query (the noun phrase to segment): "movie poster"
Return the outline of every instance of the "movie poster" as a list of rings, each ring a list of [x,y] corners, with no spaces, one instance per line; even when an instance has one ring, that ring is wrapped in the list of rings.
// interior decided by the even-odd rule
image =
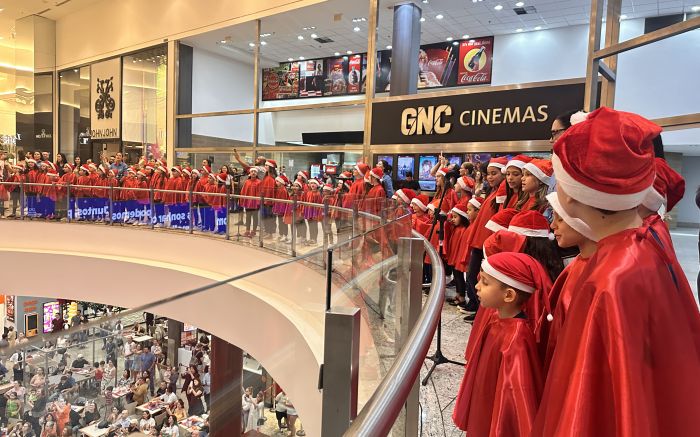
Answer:
[[[367,62],[367,55],[363,53],[362,58],[362,77],[361,82],[362,84],[361,89],[361,93],[365,94],[366,90],[366,82]]]
[[[435,88],[455,85],[457,76],[457,68],[459,45],[449,42],[421,46],[418,59],[419,67],[418,89]]]
[[[324,89],[324,60],[322,59],[316,60],[304,61],[300,62],[300,76],[299,97],[305,98],[308,97],[322,97]]]
[[[391,50],[378,51],[377,57],[376,72],[376,80],[375,91],[378,93],[390,91],[391,69]]]
[[[327,74],[325,78],[324,89],[324,96],[333,96],[344,95],[348,93],[348,57],[338,57],[336,58],[330,58],[326,59],[326,68]]]
[[[363,56],[358,54],[349,57],[347,83],[348,83],[347,94],[356,94],[360,93],[363,89],[364,75],[363,66],[362,64]]]
[[[484,38],[478,38],[461,41],[459,52],[459,74],[457,80],[457,85],[467,85],[490,84],[492,75],[492,62],[494,37],[486,37]]]
[[[294,62],[282,64],[278,67],[263,69],[262,100],[276,100],[294,98],[298,97],[299,81],[299,63]]]
[[[5,295],[6,315],[6,319],[9,321],[14,322],[15,320],[15,311],[16,297],[13,295]]]

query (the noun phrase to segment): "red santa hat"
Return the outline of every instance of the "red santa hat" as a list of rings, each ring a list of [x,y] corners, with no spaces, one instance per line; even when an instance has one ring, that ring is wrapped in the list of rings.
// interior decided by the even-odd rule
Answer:
[[[56,171],[52,169],[47,172],[47,176],[50,177],[58,178],[59,176],[57,172],[56,174]]]
[[[343,171],[338,177],[340,179],[352,179],[352,173],[346,170],[347,171]]]
[[[474,179],[468,176],[463,176],[457,179],[457,184],[462,190],[473,193],[474,187],[475,187],[475,183]]]
[[[295,185],[299,187],[299,188],[303,188],[303,184],[297,180],[295,180],[292,185]]]
[[[88,166],[89,170],[96,171],[97,171],[98,167],[93,163],[89,163]]]
[[[307,181],[308,185],[314,185],[318,187],[322,186],[321,185],[320,182],[316,179],[314,178],[312,178]]]
[[[475,196],[471,198],[468,203],[478,210],[481,208],[482,203],[483,199]]]
[[[107,174],[109,170],[106,164],[100,164],[98,168],[98,170],[105,174],[105,175]]]
[[[467,209],[466,207],[466,203],[459,203],[452,208],[451,211],[465,218],[466,219],[468,219]]]
[[[139,176],[141,176],[145,178],[147,177],[146,173],[142,170],[140,170],[135,173]]]
[[[334,190],[334,186],[331,184],[327,183],[323,185],[323,189],[321,189],[325,192],[333,192]]]
[[[569,128],[555,143],[552,162],[558,185],[570,197],[584,204],[595,208],[613,211],[620,211],[635,208],[642,203],[653,185],[655,174],[653,147],[652,141],[661,131],[661,127],[638,115],[603,107],[589,114],[586,120]]]
[[[161,159],[157,160],[157,163],[159,163],[161,167],[166,167],[167,169],[167,164],[165,160]]]
[[[136,169],[134,167],[130,167],[127,169],[127,173],[134,174],[136,174]]]
[[[378,179],[379,180],[381,180],[383,178],[384,174],[383,169],[379,167],[375,167],[370,171],[369,175]]]
[[[305,180],[303,181],[309,181],[310,176],[308,171],[299,171],[297,174],[297,176],[299,176]]]
[[[159,166],[155,168],[157,169],[155,170],[160,171],[166,175],[168,174],[168,168],[164,166]]]
[[[31,158],[27,158],[25,161],[29,164],[30,163],[32,163],[36,164],[37,161]]]
[[[265,166],[269,166],[275,168],[277,168],[277,164],[276,161],[270,159],[265,161]]]
[[[436,173],[436,175],[439,175],[445,177],[449,172],[450,171],[448,167],[441,167]]]
[[[285,175],[281,174],[275,178],[275,181],[282,184],[282,185],[287,186],[289,185],[289,181],[288,179]]]
[[[499,157],[497,158],[491,158],[489,162],[487,167],[494,167],[500,169],[502,173],[505,173],[505,168],[508,162],[507,157]]]
[[[261,170],[258,167],[255,166],[251,167],[250,167],[248,171],[249,175],[254,172],[255,172],[257,176],[257,173]]]
[[[507,230],[509,225],[514,217],[519,213],[516,209],[512,208],[506,208],[493,215],[491,219],[485,224],[485,228],[493,232],[496,232],[500,230]]]
[[[534,159],[524,165],[524,169],[528,171],[543,183],[550,187],[553,187],[555,183],[555,179],[553,175],[552,161],[545,159]]]
[[[426,211],[428,207],[429,199],[427,195],[421,194],[413,198],[410,203],[417,206],[424,212]]]
[[[155,170],[155,166],[153,164],[149,163],[147,163],[144,168],[145,169],[153,171]]]
[[[395,196],[402,199],[405,203],[410,204],[412,200],[416,197],[416,193],[412,190],[407,188],[404,188],[400,189],[395,192]]]
[[[353,181],[350,179],[345,179],[344,178],[343,183],[349,190],[352,187]]]
[[[191,170],[191,174],[197,177],[201,176],[201,174],[199,170],[195,168]]]
[[[192,169],[189,167],[185,167],[183,168],[182,169],[182,173],[188,175],[186,176],[191,176],[192,172]]]
[[[507,163],[505,168],[507,169],[509,167],[513,166],[522,170],[525,165],[526,164],[533,160],[533,158],[525,155],[519,154],[510,159]]]
[[[363,176],[365,176],[368,171],[370,170],[368,165],[364,163],[357,163],[354,168]]]
[[[511,221],[508,227],[509,231],[518,233],[527,237],[537,237],[553,239],[553,234],[550,233],[550,227],[549,223],[542,213],[533,210],[519,212]]]
[[[577,232],[590,240],[597,242],[598,240],[590,227],[581,219],[570,216],[561,205],[556,192],[554,192],[547,195],[546,197],[551,207],[562,219],[570,227]]]
[[[208,173],[208,175],[212,180],[216,182],[217,178],[217,174],[213,173]]]
[[[675,205],[682,199],[685,191],[685,181],[683,177],[670,167],[664,159],[656,157],[655,159],[656,177],[652,188],[644,200],[643,205],[650,210],[657,211],[664,205],[667,211],[672,210]]]
[[[181,174],[182,172],[182,168],[179,166],[174,166],[172,167],[171,168],[171,172],[173,172],[175,171]]]
[[[224,173],[220,173],[216,176],[216,180],[223,183],[226,183],[228,178],[228,174]]]
[[[202,171],[206,172],[207,173],[211,173],[211,167],[207,165],[203,165],[202,167]]]
[[[82,170],[88,173],[90,172],[90,169],[88,165],[87,164],[83,164],[82,166],[81,164],[80,170]]]
[[[522,235],[506,230],[500,230],[491,235],[485,240],[483,248],[484,256],[485,259],[497,253],[506,252],[521,252],[525,245],[526,241],[526,237]]]
[[[505,203],[507,196],[506,183],[502,182],[499,186],[496,192],[496,203],[501,204]]]
[[[74,169],[74,165],[69,163],[65,163],[63,167],[68,167],[70,172],[72,172]]]

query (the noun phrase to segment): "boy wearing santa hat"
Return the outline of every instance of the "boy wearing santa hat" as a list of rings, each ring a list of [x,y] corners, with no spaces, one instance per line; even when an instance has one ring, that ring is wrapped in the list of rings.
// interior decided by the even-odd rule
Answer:
[[[653,185],[655,175],[652,139],[661,132],[657,125],[635,114],[601,108],[589,114],[586,120],[568,129],[555,143],[552,162],[557,182],[558,198],[567,214],[583,220],[599,240],[596,252],[590,259],[577,284],[551,363],[542,400],[532,432],[535,436],[695,436],[700,428],[700,380],[697,376],[700,371],[700,313],[684,308],[685,300],[679,283],[687,280],[675,274],[651,227],[643,225],[638,209]]]

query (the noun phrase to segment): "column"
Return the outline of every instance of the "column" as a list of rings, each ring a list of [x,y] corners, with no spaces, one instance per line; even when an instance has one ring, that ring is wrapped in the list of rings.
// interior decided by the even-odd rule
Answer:
[[[210,437],[237,437],[241,435],[242,389],[243,351],[239,348],[217,337],[212,336],[211,347],[211,400],[212,406],[209,417],[210,427]]]
[[[418,67],[418,58],[420,43],[420,25],[421,9],[415,4],[411,2],[394,5],[392,45],[391,85],[390,90],[390,96],[413,94],[417,93]]]
[[[178,350],[181,344],[181,333],[183,330],[183,323],[172,319],[168,319],[167,324],[168,337],[167,340],[167,363],[171,366],[178,366]],[[182,364],[186,365],[189,363],[184,363]]]

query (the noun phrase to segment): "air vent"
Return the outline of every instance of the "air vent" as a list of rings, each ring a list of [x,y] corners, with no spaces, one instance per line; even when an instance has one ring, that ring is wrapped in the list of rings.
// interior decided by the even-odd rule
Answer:
[[[328,37],[317,37],[319,38],[315,38],[314,40],[322,44],[324,44],[333,42],[335,41]]]
[[[513,9],[516,14],[519,15],[533,14],[538,12],[534,6],[526,6],[524,7],[517,7]]]

